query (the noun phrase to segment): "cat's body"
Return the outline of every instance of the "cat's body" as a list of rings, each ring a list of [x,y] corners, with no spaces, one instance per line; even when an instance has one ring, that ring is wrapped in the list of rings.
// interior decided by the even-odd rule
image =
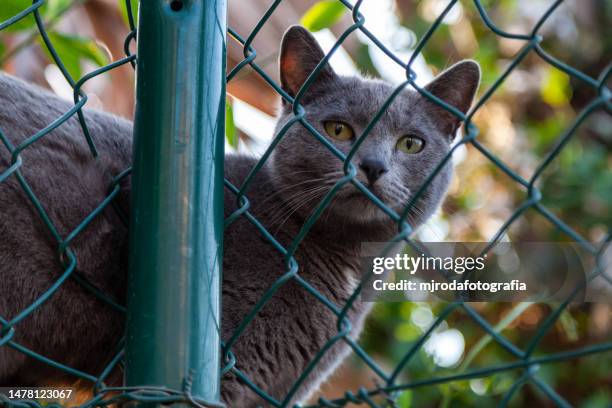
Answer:
[[[131,123],[99,112],[87,111],[88,122],[100,153],[99,159],[94,159],[88,149],[80,126],[74,117],[21,153],[22,163],[19,170],[46,211],[61,237],[65,238],[104,199],[113,176],[129,166],[131,161]],[[117,336],[121,336],[123,317],[102,304],[72,279],[68,279],[57,293],[17,325],[11,339],[35,352],[67,365],[93,372],[109,357],[102,352],[116,347]],[[35,301],[59,279],[65,269],[58,260],[59,247],[14,174],[0,183],[0,317],[6,320],[13,319]],[[125,304],[125,271],[127,263],[127,230],[110,207],[70,243],[78,258],[78,269],[93,283],[120,303]],[[69,110],[72,105],[46,92],[0,73],[0,129],[13,145],[17,146]],[[0,385],[38,384],[41,380],[59,380],[60,372],[25,356],[7,345],[0,347]],[[9,152],[3,145],[0,149],[0,172],[4,172],[11,164]]]
[[[21,172],[48,212],[61,237],[65,237],[106,197],[111,179],[131,164],[131,123],[102,113],[86,110],[87,123],[101,155],[93,159],[75,117],[22,152]],[[237,368],[273,397],[282,401],[302,372],[323,346],[339,332],[337,316],[292,277],[279,289],[232,346]],[[451,136],[458,123],[413,92],[407,92],[392,105],[353,160],[361,169],[357,177],[389,205],[398,211],[448,150]],[[123,333],[124,316],[99,300],[70,277],[48,300],[16,325],[11,340],[58,362],[95,375],[109,362]],[[342,175],[342,163],[298,124],[292,126],[247,191],[251,211],[284,247],[288,247],[317,203]],[[348,185],[344,187],[299,246],[295,254],[299,277],[341,309],[359,281],[360,243],[389,240],[398,228],[386,215]],[[0,184],[0,317],[10,321],[43,294],[65,272],[58,260],[58,245],[42,222],[14,174]],[[224,237],[222,338],[227,341],[264,292],[289,271],[281,253],[244,217],[240,217],[227,227]],[[302,101],[306,109],[306,119],[324,135],[331,120],[335,125],[349,123],[358,136],[393,88],[382,83],[354,78],[339,78],[327,67]],[[114,210],[108,207],[70,243],[78,260],[77,269],[102,291],[124,305],[127,261],[127,230]],[[43,128],[69,109],[71,104],[0,73],[0,128],[14,146]],[[292,96],[323,55],[313,39],[301,29],[293,28],[284,39],[280,78],[286,91]],[[0,385],[32,385],[64,381],[58,370],[39,363],[6,345],[0,346]],[[471,62],[442,81],[433,83],[429,90],[450,101],[466,112],[478,82],[478,68]],[[290,401],[304,399],[339,364],[350,349],[342,340],[329,349]],[[451,170],[448,165],[409,216],[414,225],[421,224],[438,206],[449,182]],[[231,373],[222,380],[222,397],[229,407],[252,407],[266,403]],[[224,175],[239,187],[257,161],[243,156],[227,156]],[[396,150],[397,136],[418,131],[426,141],[419,161]],[[350,337],[358,337],[370,305],[357,301],[347,314],[352,326]],[[457,74],[466,77],[465,90],[445,95]],[[129,206],[129,182],[124,182],[117,201],[126,210]],[[236,210],[236,197],[225,189],[225,216]],[[5,148],[0,149],[0,174],[10,166],[10,156]],[[276,129],[280,129],[291,116],[291,107],[285,103]],[[352,143],[330,138],[340,151],[348,152]]]
[[[291,278],[261,311],[243,335],[247,342],[258,339],[247,348],[241,347],[239,338],[235,352],[238,368],[250,373],[255,383],[264,390],[272,384],[277,391],[270,394],[281,400],[316,353],[338,333],[337,315]],[[233,274],[224,273],[223,284],[224,338],[232,334],[224,328],[236,327],[269,287],[289,271],[281,255],[247,219],[241,218],[225,230],[224,270],[231,269]],[[328,228],[311,231],[295,255],[299,275],[322,295],[341,307],[352,293],[359,279],[359,262],[360,242],[355,240],[349,243],[340,241],[342,226],[334,224],[327,225],[331,231],[337,232],[335,241],[330,239]],[[247,195],[252,203],[251,213],[269,228],[279,242],[287,249],[303,223],[297,218],[288,218],[280,229],[268,221],[277,213],[269,210],[271,203],[269,185],[274,176],[265,166],[261,174],[254,179],[253,188]],[[298,394],[302,396],[326,377],[321,372],[331,370],[349,350],[341,341],[333,350],[325,355],[315,373]],[[246,408],[262,402],[253,392],[236,382],[223,387],[224,400],[244,401]],[[257,160],[244,157],[230,157],[226,162],[233,174],[228,178],[233,182],[244,179]],[[369,304],[358,302],[348,315],[353,325],[353,336],[360,332]],[[226,216],[236,209],[235,196],[226,190],[225,200]],[[243,258],[241,271],[234,271],[231,260]],[[250,248],[249,254],[245,257],[244,247]],[[233,307],[227,311],[228,304]]]

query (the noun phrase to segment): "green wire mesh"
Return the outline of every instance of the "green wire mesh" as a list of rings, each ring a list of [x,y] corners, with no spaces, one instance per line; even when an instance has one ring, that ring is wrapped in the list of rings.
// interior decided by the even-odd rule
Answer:
[[[415,83],[415,75],[411,68],[412,63],[457,1],[450,1],[418,43],[409,62],[401,61],[365,27],[365,17],[358,11],[363,1],[358,1],[353,5],[346,1],[340,0],[352,13],[353,24],[342,33],[328,54],[318,65],[294,98],[286,94],[256,63],[257,54],[251,45],[254,39],[281,1],[273,3],[245,40],[230,28],[230,34],[243,48],[245,58],[228,74],[228,82],[247,64],[284,98],[293,105],[294,116],[278,133],[260,161],[241,186],[226,185],[235,194],[240,209],[229,217],[226,224],[241,216],[247,217],[284,257],[287,271],[267,292],[241,324],[224,348],[228,364],[225,370],[231,370],[272,406],[283,407],[287,405],[299,387],[321,358],[336,342],[345,341],[354,352],[379,378],[381,386],[371,389],[361,389],[356,393],[346,392],[344,397],[331,401],[321,397],[315,407],[340,407],[350,402],[375,407],[381,406],[372,399],[376,396],[392,396],[401,390],[487,376],[506,370],[523,369],[525,373],[509,389],[499,405],[506,406],[514,394],[527,382],[533,383],[557,405],[563,407],[571,406],[560,395],[537,376],[534,368],[539,365],[612,350],[612,342],[566,352],[537,357],[532,356],[540,341],[581,288],[577,289],[548,316],[524,350],[520,349],[502,335],[466,302],[452,302],[445,307],[431,326],[407,351],[395,368],[390,373],[377,364],[349,335],[351,328],[345,314],[357,299],[362,289],[360,285],[344,305],[334,305],[299,276],[299,266],[293,256],[298,246],[339,189],[347,183],[351,183],[385,212],[399,227],[393,242],[404,240],[410,244],[416,244],[409,238],[413,230],[406,218],[413,205],[450,158],[456,149],[463,144],[471,144],[526,191],[526,199],[496,233],[490,242],[489,249],[498,241],[513,222],[531,207],[587,250],[595,259],[597,265],[590,275],[591,279],[601,273],[601,257],[611,237],[610,233],[599,245],[592,245],[540,203],[542,196],[535,186],[537,180],[571,138],[578,127],[592,112],[602,107],[609,110],[611,94],[605,83],[612,70],[610,66],[596,80],[550,56],[541,46],[542,38],[538,33],[542,25],[563,1],[555,1],[539,20],[529,35],[509,33],[502,30],[491,21],[479,0],[473,2],[486,26],[498,36],[525,41],[524,46],[513,61],[466,115],[440,100]],[[597,96],[581,113],[574,122],[562,135],[529,180],[523,178],[506,165],[477,140],[478,130],[471,122],[473,116],[493,94],[517,65],[532,51],[560,70],[585,82],[597,91]],[[381,202],[355,178],[356,170],[351,159],[377,121],[399,92],[410,86],[422,95],[460,118],[464,124],[464,134],[407,204],[401,214],[396,213]],[[256,386],[236,366],[230,348],[255,315],[280,286],[292,278],[337,315],[338,334],[328,341],[311,362],[283,400],[277,400]],[[349,153],[345,156],[332,145],[306,121],[300,100],[321,69],[350,33],[360,30],[395,63],[399,64],[406,72],[406,80],[399,84],[355,142]],[[249,212],[247,193],[254,175],[261,167],[289,127],[295,125],[302,126],[344,163],[344,177],[340,178],[321,201],[288,248],[282,247]],[[449,315],[461,311],[466,314],[501,346],[515,357],[515,362],[414,382],[398,383],[398,376],[432,333]]]
[[[520,348],[503,335],[468,303],[458,301],[447,303],[429,328],[407,349],[397,365],[391,370],[382,367],[356,342],[349,337],[351,326],[345,315],[359,297],[362,287],[358,287],[345,304],[337,305],[322,295],[300,276],[300,266],[293,256],[304,238],[340,188],[349,182],[382,209],[397,226],[397,233],[392,242],[404,241],[412,245],[416,244],[410,237],[414,229],[406,218],[413,205],[460,146],[470,144],[525,191],[525,198],[494,235],[487,250],[491,248],[523,213],[531,208],[589,253],[595,264],[587,279],[592,279],[603,274],[602,256],[612,237],[611,231],[600,243],[593,244],[541,204],[542,194],[535,185],[544,171],[572,138],[580,125],[597,109],[612,113],[612,93],[606,84],[612,70],[610,65],[597,78],[593,78],[556,59],[543,49],[540,29],[562,2],[557,0],[543,14],[529,34],[510,33],[499,28],[490,18],[479,0],[472,2],[485,25],[498,37],[523,41],[524,46],[499,77],[465,115],[416,84],[412,63],[458,0],[451,0],[419,41],[409,61],[403,61],[381,43],[365,26],[365,18],[360,12],[361,0],[352,4],[345,0],[338,0],[351,12],[352,23],[339,37],[332,49],[318,65],[293,99],[257,64],[257,53],[251,44],[283,0],[275,0],[245,39],[230,27],[229,36],[242,47],[244,58],[226,75],[229,82],[247,65],[262,78],[283,98],[293,105],[293,116],[278,133],[259,161],[241,185],[234,185],[226,180],[225,185],[234,196],[239,208],[225,219],[225,226],[244,216],[284,259],[286,271],[266,292],[240,324],[231,337],[223,344],[223,374],[232,373],[260,396],[262,406],[286,407],[301,385],[323,356],[336,342],[346,342],[378,379],[376,387],[346,392],[343,397],[334,400],[320,399],[313,407],[340,407],[353,403],[371,407],[394,406],[394,398],[404,390],[490,376],[504,371],[521,370],[521,375],[508,389],[498,405],[507,406],[513,396],[527,383],[534,385],[558,407],[572,406],[537,374],[538,366],[612,351],[612,341],[551,354],[534,356],[538,346],[582,287],[578,287],[546,317],[525,348]],[[16,325],[52,296],[67,279],[75,279],[92,293],[121,311],[125,308],[112,302],[78,273],[76,256],[69,244],[103,209],[112,203],[119,190],[118,182],[130,174],[130,168],[118,174],[109,188],[107,197],[66,237],[60,236],[34,193],[20,172],[23,163],[20,153],[73,116],[77,116],[92,154],[96,156],[95,140],[91,139],[82,110],[88,99],[80,89],[85,82],[123,64],[136,64],[136,57],[129,52],[130,43],[136,39],[135,19],[131,13],[130,0],[125,1],[131,31],[125,41],[126,57],[111,63],[84,76],[76,81],[70,75],[55,51],[47,33],[39,11],[45,0],[39,0],[10,19],[0,23],[0,31],[29,15],[33,16],[43,41],[53,59],[74,91],[74,106],[49,125],[17,146],[13,146],[0,129],[0,139],[11,154],[11,166],[0,171],[0,183],[9,177],[16,177],[58,245],[58,260],[64,267],[64,272],[38,300],[13,318],[0,317],[0,347],[11,347],[90,383],[94,395],[83,407],[105,406],[119,402],[136,401],[165,403],[182,401],[197,406],[219,406],[219,404],[196,400],[191,394],[189,377],[185,380],[183,389],[175,390],[159,387],[107,387],[103,381],[123,359],[123,339],[118,343],[115,357],[101,373],[85,373],[51,360],[13,341]],[[528,180],[520,176],[481,143],[478,138],[478,129],[472,122],[473,116],[491,97],[520,62],[530,53],[535,53],[549,64],[589,86],[597,94],[558,139]],[[400,91],[412,88],[431,101],[460,118],[464,125],[462,138],[454,146],[400,213],[386,206],[355,178],[357,169],[350,161],[378,120]],[[288,394],[280,401],[258,387],[239,369],[232,348],[251,321],[279,288],[293,279],[312,295],[312,302],[321,302],[337,316],[337,334],[328,340],[296,381]],[[305,119],[305,111],[300,100],[327,61],[349,35],[358,29],[396,64],[405,70],[407,79],[397,86],[346,155],[339,151]],[[303,126],[343,163],[344,174],[322,199],[288,247],[283,247],[249,211],[248,192],[254,177],[291,126]],[[459,312],[472,321],[513,357],[513,361],[449,375],[402,383],[399,376],[435,330],[450,316]],[[35,401],[12,401],[0,394],[0,402],[8,406],[23,407],[41,406]]]
[[[16,330],[16,326],[47,300],[69,279],[74,279],[95,296],[104,301],[114,308],[124,312],[126,307],[117,304],[89,282],[77,269],[77,257],[70,247],[70,243],[108,206],[113,204],[113,200],[120,190],[119,184],[122,179],[130,175],[131,169],[126,169],[115,176],[108,188],[108,193],[104,200],[71,231],[64,238],[60,235],[41,203],[20,170],[21,166],[25,165],[21,157],[22,152],[76,115],[93,158],[98,156],[94,141],[90,136],[86,121],[82,110],[88,99],[82,88],[86,82],[115,68],[128,63],[134,65],[137,56],[130,54],[129,45],[137,37],[134,17],[131,12],[130,0],[126,1],[130,32],[125,39],[125,57],[93,71],[76,80],[72,77],[56,51],[46,29],[46,24],[41,15],[40,10],[46,0],[34,0],[31,5],[7,20],[0,23],[0,31],[29,16],[33,17],[41,39],[55,64],[59,67],[64,77],[73,90],[74,106],[51,123],[15,147],[10,141],[10,137],[0,129],[0,140],[11,155],[11,162],[9,168],[0,170],[0,183],[11,177],[15,177],[36,209],[38,214],[58,245],[58,260],[64,268],[63,272],[47,291],[42,294],[37,300],[11,319],[0,315],[0,347],[10,347],[38,360],[92,384],[93,398],[83,406],[107,405],[113,402],[106,397],[110,393],[125,400],[136,399],[157,398],[161,401],[186,400],[188,398],[183,391],[177,392],[168,390],[161,394],[156,390],[141,389],[137,390],[126,389],[119,391],[105,386],[104,381],[123,356],[123,338],[118,342],[116,355],[103,371],[94,375],[71,368],[37,353],[12,340]],[[38,401],[24,401],[9,400],[6,395],[0,393],[0,406],[31,407],[42,406]],[[71,7],[74,3],[68,3],[67,8]]]

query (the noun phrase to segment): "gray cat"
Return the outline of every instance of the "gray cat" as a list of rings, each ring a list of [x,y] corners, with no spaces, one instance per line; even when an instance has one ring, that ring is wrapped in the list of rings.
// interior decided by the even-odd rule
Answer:
[[[112,177],[130,165],[132,123],[91,109],[85,111],[90,130],[101,154],[99,159],[92,159],[77,121],[73,118],[23,151],[20,171],[42,203],[63,238],[105,197]],[[398,212],[448,151],[459,120],[413,91],[404,90],[374,127],[352,161],[359,168],[358,179]],[[258,386],[281,401],[312,358],[338,330],[336,316],[294,280],[289,280],[267,303],[232,347],[237,367]],[[321,198],[343,174],[341,162],[298,123],[293,125],[255,179],[247,195],[252,205],[250,212],[287,247]],[[12,340],[61,363],[97,375],[111,357],[123,332],[124,316],[96,298],[73,279],[68,279],[51,298],[16,326]],[[361,242],[389,240],[398,227],[379,209],[349,184],[342,188],[295,253],[300,277],[341,308],[357,285]],[[0,184],[0,317],[10,320],[48,289],[64,270],[58,259],[58,246],[23,191],[15,174]],[[228,226],[224,237],[222,338],[226,341],[261,296],[286,270],[282,255],[243,216]],[[380,81],[338,76],[326,65],[302,99],[307,121],[345,154],[394,88]],[[78,270],[92,283],[119,303],[125,302],[128,231],[110,206],[70,244],[78,258]],[[50,94],[5,75],[0,75],[0,128],[15,146],[69,109],[70,105]],[[312,36],[304,28],[292,27],[283,37],[280,64],[282,88],[293,97],[324,54]],[[74,381],[66,375],[5,345],[0,347],[0,385],[23,386]],[[448,69],[426,88],[464,113],[468,110],[480,80],[478,64],[467,60]],[[296,393],[290,403],[304,401],[349,353],[349,347],[341,341],[331,348]],[[451,165],[446,166],[410,213],[411,225],[421,225],[439,206],[451,178]],[[231,372],[222,380],[222,399],[230,407],[253,407],[267,404]],[[225,177],[238,186],[258,160],[240,155],[226,156]],[[348,315],[352,325],[351,337],[358,337],[370,306],[358,301]],[[277,131],[292,117],[292,106],[284,101],[278,118]],[[129,209],[129,181],[125,181],[116,202],[125,210]],[[225,190],[225,216],[237,209],[234,194]],[[10,156],[3,147],[0,151],[0,173],[10,165]],[[122,373],[118,372],[109,381],[119,381]]]

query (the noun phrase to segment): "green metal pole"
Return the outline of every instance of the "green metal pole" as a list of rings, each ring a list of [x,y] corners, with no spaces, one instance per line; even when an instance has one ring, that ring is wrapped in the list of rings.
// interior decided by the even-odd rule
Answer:
[[[219,401],[220,321],[220,284],[223,224],[223,169],[224,145],[226,0],[147,0],[140,2],[138,34],[137,87],[134,139],[134,171],[132,179],[132,198],[126,356],[126,386],[162,386],[182,391],[189,381],[193,396],[208,401]]]

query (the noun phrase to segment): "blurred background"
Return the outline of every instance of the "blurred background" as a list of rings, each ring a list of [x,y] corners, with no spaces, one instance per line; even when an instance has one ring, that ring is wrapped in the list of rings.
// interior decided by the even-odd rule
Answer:
[[[591,86],[551,66],[532,52],[524,59],[474,117],[482,144],[522,177],[528,179],[565,130],[597,94]],[[602,109],[590,115],[538,182],[546,208],[592,243],[603,241],[612,226],[612,115]],[[453,158],[457,172],[442,210],[418,232],[418,238],[427,241],[488,241],[526,198],[526,191],[472,146],[461,147]],[[129,31],[124,2],[115,0],[48,0],[40,11],[54,45],[75,80],[92,70],[124,56],[124,40]],[[456,4],[413,64],[421,86],[446,67],[463,58],[479,61],[484,74],[479,96],[488,90],[522,48],[525,42],[498,37],[483,23],[472,0]],[[612,54],[612,3],[608,0],[570,0],[563,2],[541,28],[542,47],[554,57],[596,79],[610,63]],[[402,381],[412,381],[512,361],[512,356],[490,340],[468,316],[457,310],[440,325],[403,372]],[[273,136],[274,114],[279,102],[278,94],[248,66],[228,84],[227,149],[259,155]],[[349,12],[337,1],[285,0],[253,40],[259,67],[278,80],[277,63],[280,38],[287,27],[300,22],[312,30],[324,49],[329,50],[339,36],[352,22]],[[390,369],[429,326],[445,304],[429,303],[378,303],[362,337],[363,347],[384,367]],[[418,41],[449,2],[444,0],[365,0],[360,11],[365,16],[367,29],[399,57],[407,61]],[[0,33],[0,68],[72,100],[72,91],[47,53],[31,15]],[[608,407],[612,405],[612,352],[540,367],[537,374],[574,406],[587,408]],[[515,370],[483,378],[414,389],[401,394],[399,407],[494,407],[523,372]],[[612,305],[591,303],[570,306],[542,340],[536,355],[572,349],[612,339]],[[335,70],[343,74],[360,73],[398,83],[405,79],[405,72],[359,32],[351,34],[330,61]],[[524,346],[556,304],[485,303],[472,306],[520,348]],[[84,88],[89,96],[89,106],[132,118],[134,99],[134,73],[128,64],[89,81]],[[490,19],[507,32],[528,34],[551,4],[551,0],[482,0]],[[501,238],[508,241],[568,241],[572,240],[534,210],[527,210]],[[350,358],[320,392],[327,398],[341,397],[344,391],[376,384],[375,374],[356,358]],[[229,25],[242,37],[247,38],[273,1],[269,0],[229,1]],[[510,407],[546,407],[552,404],[536,387],[526,386],[511,400]],[[32,4],[29,0],[1,0],[0,22]],[[228,70],[243,59],[243,47],[228,36]]]

